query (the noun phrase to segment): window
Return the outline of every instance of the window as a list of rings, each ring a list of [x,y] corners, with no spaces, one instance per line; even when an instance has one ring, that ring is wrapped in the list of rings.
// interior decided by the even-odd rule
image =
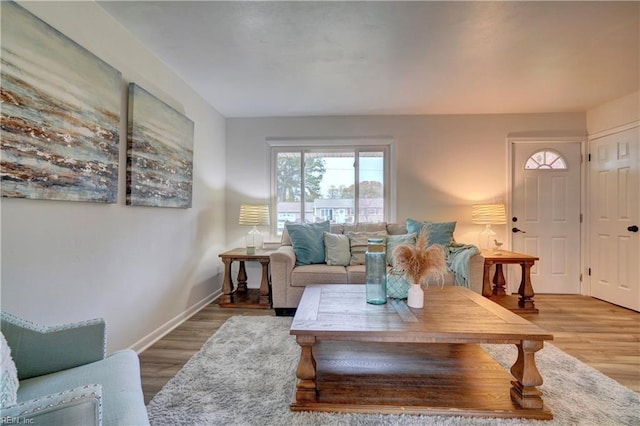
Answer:
[[[562,170],[566,170],[567,166],[566,162],[560,154],[554,151],[548,150],[541,150],[531,155],[525,163],[524,169],[527,170],[549,169]]]
[[[360,222],[378,222],[388,220],[389,214],[389,184],[388,186],[390,145],[374,146],[317,146],[272,146],[272,192],[273,208],[277,216],[277,233],[281,234],[285,221],[304,222],[308,223],[327,220],[336,224],[352,224]]]

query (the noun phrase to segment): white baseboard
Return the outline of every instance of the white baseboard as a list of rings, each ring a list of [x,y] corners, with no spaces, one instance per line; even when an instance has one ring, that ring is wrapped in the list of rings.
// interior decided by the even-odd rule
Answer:
[[[202,309],[222,294],[221,289],[217,290],[217,291],[201,300],[173,318],[169,321],[133,344],[130,348],[139,354],[151,346]]]

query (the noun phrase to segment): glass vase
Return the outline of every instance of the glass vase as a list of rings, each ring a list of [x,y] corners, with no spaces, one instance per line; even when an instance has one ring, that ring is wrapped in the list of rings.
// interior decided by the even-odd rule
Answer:
[[[384,238],[369,238],[367,251],[365,254],[365,273],[366,299],[367,303],[376,305],[385,304],[387,300],[386,272],[386,256],[384,248]]]

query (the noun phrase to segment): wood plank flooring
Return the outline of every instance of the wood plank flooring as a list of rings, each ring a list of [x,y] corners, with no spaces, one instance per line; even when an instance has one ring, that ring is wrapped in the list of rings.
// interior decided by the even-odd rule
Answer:
[[[589,365],[637,392],[640,392],[640,313],[616,306],[590,297],[574,295],[545,295],[537,294],[535,298],[536,306],[540,311],[538,315],[530,314],[522,316],[554,335],[553,344]],[[140,354],[142,383],[146,404],[164,386],[201,347],[212,334],[230,317],[236,315],[275,315],[273,310],[240,309],[236,308],[220,308],[216,300]]]

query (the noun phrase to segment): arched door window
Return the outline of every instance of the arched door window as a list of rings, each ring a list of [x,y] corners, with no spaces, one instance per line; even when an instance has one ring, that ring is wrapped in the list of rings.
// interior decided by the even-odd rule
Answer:
[[[524,168],[526,170],[552,169],[557,170],[567,170],[567,163],[560,153],[550,150],[540,150],[530,156],[525,163]]]

